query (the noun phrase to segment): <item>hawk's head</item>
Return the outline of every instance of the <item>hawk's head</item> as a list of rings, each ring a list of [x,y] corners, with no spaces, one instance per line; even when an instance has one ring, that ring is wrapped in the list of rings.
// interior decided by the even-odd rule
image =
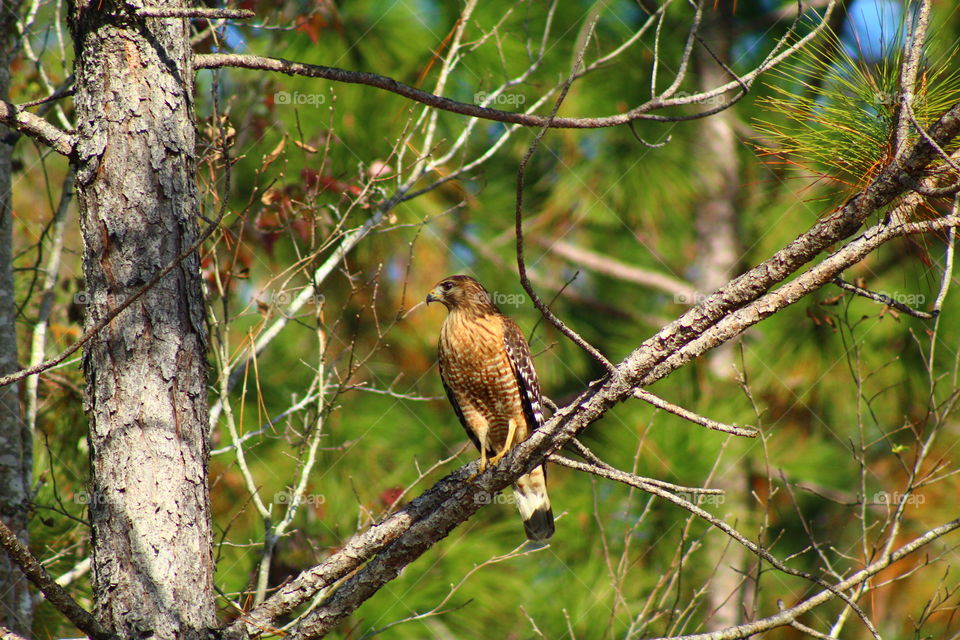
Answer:
[[[494,313],[499,313],[499,309],[493,303],[490,295],[482,285],[470,276],[462,275],[454,275],[441,280],[426,297],[426,303],[439,302],[452,311],[456,310],[472,312],[479,314]]]

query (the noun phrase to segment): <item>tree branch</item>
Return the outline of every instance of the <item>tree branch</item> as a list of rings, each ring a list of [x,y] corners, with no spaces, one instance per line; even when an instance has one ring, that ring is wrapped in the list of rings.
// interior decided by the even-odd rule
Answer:
[[[215,8],[199,7],[177,7],[145,6],[137,9],[136,14],[141,17],[164,18],[178,18],[219,19],[247,19],[255,17],[255,11],[244,9]]]
[[[738,436],[753,438],[758,437],[759,433],[754,427],[741,427],[721,423],[697,414],[684,408],[669,402],[650,392],[643,389],[635,389],[633,396],[646,402],[655,407],[682,418],[688,421],[710,429]]]
[[[932,319],[937,315],[928,312],[917,310],[884,294],[871,291],[848,282],[837,276],[832,281],[835,285],[844,290],[874,301],[886,305],[911,316],[923,319]]]
[[[51,124],[42,118],[31,113],[24,111],[16,105],[5,101],[0,101],[0,122],[15,130],[28,136],[49,147],[58,153],[68,157],[72,156],[75,142],[75,137]]]
[[[544,460],[605,414],[614,405],[632,396],[636,389],[659,380],[703,352],[805,296],[830,279],[852,254],[905,234],[934,231],[960,223],[957,217],[871,229],[864,237],[841,250],[833,262],[826,261],[768,297],[763,296],[774,285],[786,279],[828,247],[850,236],[870,214],[904,192],[901,175],[917,176],[937,153],[925,140],[918,141],[897,164],[887,165],[867,187],[853,196],[833,214],[825,217],[773,256],[718,290],[646,341],[616,367],[618,373],[595,382],[524,441],[509,452],[500,463],[466,483],[477,467],[476,461],[452,473],[400,511],[352,538],[326,561],[303,573],[255,610],[231,624],[226,631],[228,637],[243,637],[269,625],[272,620],[306,602],[321,590],[368,562],[366,566],[351,576],[292,633],[298,637],[312,637],[336,624],[429,548],[482,506],[472,499],[480,491],[493,495]],[[960,133],[960,103],[945,113],[927,132],[942,147]]]
[[[587,36],[577,55],[572,71],[564,84],[547,121],[539,130],[520,163],[517,171],[515,217],[516,257],[519,280],[524,289],[530,297],[534,305],[547,320],[606,369],[609,374],[615,374],[615,369],[611,362],[596,348],[558,318],[542,300],[534,289],[528,276],[524,254],[523,211],[523,202],[526,167],[549,128],[582,65],[584,51],[596,25],[596,17],[587,27]]]
[[[52,579],[43,567],[21,543],[11,529],[0,520],[0,545],[6,550],[7,554],[20,568],[28,579],[41,590],[49,602],[68,618],[73,624],[96,640],[111,640],[115,637],[101,626],[99,622],[88,612],[78,605],[66,591]]]
[[[891,565],[940,537],[960,528],[960,518],[930,530],[894,551],[835,585],[833,590],[825,590],[795,606],[771,616],[711,633],[665,637],[656,640],[739,640],[781,626],[789,625],[803,614],[835,597],[837,591],[845,591],[862,583]]]
[[[665,108],[699,104],[730,91],[750,86],[757,77],[794,53],[819,34],[836,4],[836,0],[832,0],[825,11],[822,23],[795,43],[740,78],[707,92],[679,97],[656,97],[622,114],[599,117],[572,118],[508,112],[461,102],[420,90],[388,77],[370,73],[245,54],[197,54],[194,59],[194,69],[209,69],[229,67],[278,72],[283,74],[325,79],[344,83],[365,85],[385,90],[438,109],[479,118],[536,127],[565,128],[601,128],[615,126],[638,120],[669,122],[684,121],[706,117],[732,105],[734,101],[698,114],[675,116],[654,115],[649,112]]]
[[[575,470],[624,483],[642,490],[649,485],[675,493],[687,493],[693,495],[707,495],[722,496],[725,492],[720,489],[714,489],[695,487],[687,487],[622,471],[602,462],[581,462],[556,454],[551,454],[548,459],[552,462]]]

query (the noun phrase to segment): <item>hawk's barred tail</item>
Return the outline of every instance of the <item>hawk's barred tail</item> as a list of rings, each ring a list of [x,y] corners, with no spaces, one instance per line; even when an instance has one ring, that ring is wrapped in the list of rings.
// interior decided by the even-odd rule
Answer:
[[[554,533],[554,520],[546,487],[546,480],[543,467],[538,467],[530,473],[519,478],[514,485],[516,501],[524,526],[527,537],[533,541],[543,541],[549,539]]]

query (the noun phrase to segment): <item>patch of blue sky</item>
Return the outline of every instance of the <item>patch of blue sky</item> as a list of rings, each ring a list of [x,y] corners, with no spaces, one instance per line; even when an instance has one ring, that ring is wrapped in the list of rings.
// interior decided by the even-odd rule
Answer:
[[[847,17],[840,35],[841,42],[849,56],[870,63],[876,63],[902,45],[904,6],[899,0],[854,0],[848,11]]]

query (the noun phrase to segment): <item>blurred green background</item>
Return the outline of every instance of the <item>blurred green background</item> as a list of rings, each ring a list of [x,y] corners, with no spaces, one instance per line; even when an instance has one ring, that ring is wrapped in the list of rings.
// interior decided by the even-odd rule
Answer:
[[[827,578],[861,568],[887,539],[891,499],[903,491],[922,436],[940,430],[921,472],[942,479],[910,494],[897,544],[956,516],[956,416],[929,410],[957,394],[957,289],[948,296],[935,337],[933,324],[827,287],[746,332],[720,359],[720,372],[704,357],[651,388],[656,394],[716,420],[759,426],[763,438],[746,441],[703,429],[634,400],[616,407],[585,432],[581,440],[612,466],[686,486],[722,486],[728,493],[702,505],[797,568]],[[321,429],[318,457],[291,530],[279,542],[270,574],[271,588],[324,559],[355,531],[376,520],[423,471],[460,450],[467,440],[443,394],[436,368],[436,337],[445,312],[437,306],[413,308],[441,277],[469,272],[490,288],[530,337],[543,389],[560,406],[603,374],[595,363],[539,317],[516,278],[513,226],[517,168],[536,131],[518,130],[479,167],[386,211],[376,228],[319,284],[319,293],[247,369],[229,395],[240,433],[253,433],[309,394],[319,367],[325,374],[324,395],[245,441],[247,459],[261,497],[282,518],[311,434]],[[628,128],[550,131],[527,169],[525,199],[526,258],[540,294],[560,317],[615,362],[690,306],[675,295],[586,267],[556,250],[557,242],[697,287],[703,247],[695,227],[718,164],[732,162],[738,273],[765,259],[862,186],[888,151],[883,91],[905,11],[897,1],[859,0],[832,17],[836,39],[823,39],[781,71],[767,74],[724,117],[733,136],[732,157],[711,156],[702,122],[636,122],[635,135],[663,147],[644,146]],[[550,547],[473,569],[514,549],[524,540],[520,520],[510,501],[485,507],[363,605],[333,636],[351,639],[439,606],[442,613],[392,626],[383,638],[602,638],[647,637],[713,628],[722,607],[736,616],[768,615],[814,592],[813,584],[757,565],[684,511],[620,485],[551,465],[548,481],[558,528]],[[224,197],[230,212],[204,258],[214,347],[236,359],[299,292],[348,232],[370,220],[407,180],[414,157],[427,152],[420,105],[374,88],[240,70],[197,72],[198,176],[206,218],[214,218]],[[243,52],[376,73],[433,92],[463,9],[459,2],[241,2],[258,17],[197,37],[197,50]],[[490,106],[523,110],[566,78],[591,15],[599,18],[585,57],[587,64],[617,48],[641,27],[658,5],[644,2],[478,3],[462,35],[459,63],[451,70],[442,94],[467,103],[523,72],[536,60],[548,15],[553,19],[537,69]],[[38,490],[32,545],[54,576],[69,570],[90,553],[85,510],[87,463],[81,377],[77,363],[43,378],[36,454]],[[231,450],[212,456],[210,475],[222,617],[251,604],[264,528]],[[878,588],[860,601],[885,638],[945,638],[960,631],[953,609],[957,555],[949,540],[929,553],[939,563]],[[16,191],[23,336],[29,336],[35,304],[30,271],[57,199],[66,164],[22,144]],[[795,2],[749,0],[702,7],[716,49],[740,75],[756,67],[793,23]],[[892,241],[845,275],[921,309],[929,308],[941,285],[944,239],[931,236]],[[623,53],[573,84],[559,115],[611,115],[649,100],[657,20],[652,28]],[[924,78],[941,73],[925,103],[954,98],[959,11],[947,1],[934,6]],[[59,351],[80,333],[74,293],[82,289],[79,236],[72,217],[49,351]],[[674,80],[694,12],[689,4],[669,3],[660,29],[658,91]],[[484,154],[508,127],[482,120],[454,156],[412,186],[414,192]],[[447,153],[470,119],[439,112],[429,158]],[[472,448],[433,470],[400,499],[400,505],[476,455]],[[15,70],[14,102],[39,97],[35,72],[27,63]],[[217,158],[219,139],[228,127],[234,160],[229,194]],[[40,604],[38,637],[70,634],[58,615]],[[804,621],[825,633],[842,608],[834,601]],[[701,89],[704,63],[695,58],[679,89],[689,95]],[[71,65],[53,46],[43,54],[54,79],[67,77]],[[797,23],[795,39],[812,29],[824,2]],[[223,419],[212,432],[214,450],[230,449]],[[906,560],[877,584],[924,563],[921,556]],[[854,614],[842,637],[869,637]],[[746,587],[723,591],[725,581],[747,573]],[[850,116],[841,132],[828,127],[836,111]],[[211,403],[218,401],[218,364],[211,367]],[[697,104],[662,112],[684,116],[705,108]],[[89,598],[86,575],[69,588]],[[942,201],[916,215],[943,215]],[[829,83],[832,73],[864,91]],[[787,629],[769,637],[800,637]]]

